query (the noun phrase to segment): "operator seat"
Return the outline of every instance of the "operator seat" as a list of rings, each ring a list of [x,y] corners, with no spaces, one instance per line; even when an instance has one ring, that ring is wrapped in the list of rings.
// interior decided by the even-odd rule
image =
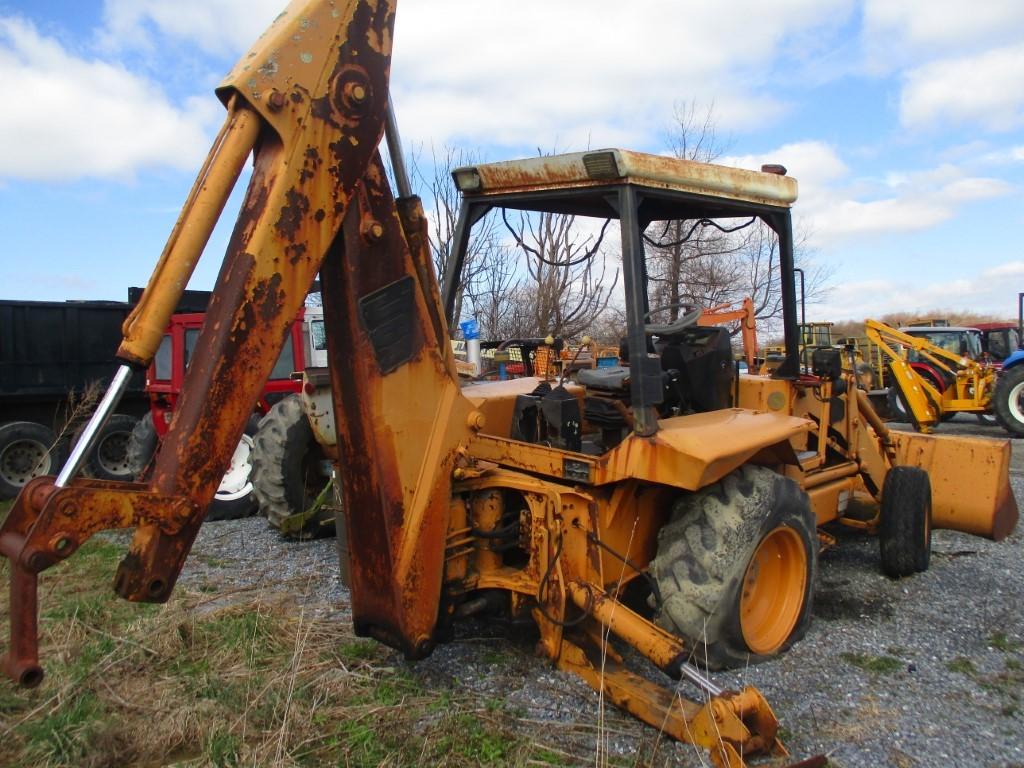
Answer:
[[[658,412],[664,417],[680,414],[708,412],[732,406],[732,391],[736,376],[729,333],[725,328],[696,326],[691,322],[648,327],[650,351],[659,355],[661,361],[663,400]],[[579,370],[576,380],[588,390],[584,402],[584,417],[587,422],[601,429],[603,447],[608,450],[622,440],[625,429],[632,428],[632,416],[629,410],[630,394],[630,375],[628,346],[623,339],[619,356],[626,364],[611,367]]]

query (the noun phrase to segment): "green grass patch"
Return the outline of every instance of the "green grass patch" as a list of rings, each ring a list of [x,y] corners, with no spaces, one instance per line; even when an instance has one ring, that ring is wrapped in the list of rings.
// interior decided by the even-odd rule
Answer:
[[[1011,653],[1019,651],[1024,647],[1024,643],[1010,639],[1004,632],[994,632],[989,639],[989,646],[1004,653]]]
[[[436,743],[434,753],[438,759],[447,754],[457,755],[476,765],[499,765],[516,750],[516,742],[496,728],[491,720],[484,720],[475,713],[454,714],[449,720],[443,736]]]
[[[381,644],[368,640],[357,639],[341,643],[338,648],[338,652],[343,659],[353,662],[367,661],[380,658],[383,654]]]
[[[951,660],[946,663],[946,668],[952,672],[972,676],[977,672],[973,661],[968,658],[962,656]]]
[[[25,691],[0,678],[0,720],[6,727],[0,743],[0,765],[99,768],[118,765],[194,764],[230,768],[245,766],[477,766],[578,765],[593,761],[591,731],[580,729],[577,742],[541,744],[550,735],[518,720],[526,715],[496,696],[483,696],[457,683],[427,685],[397,653],[373,641],[354,637],[350,626],[339,621],[306,617],[287,594],[271,597],[233,597],[242,602],[212,608],[205,594],[179,592],[165,605],[132,604],[116,597],[110,587],[125,546],[99,536],[42,577],[39,591],[41,656],[47,675],[40,688]],[[491,663],[506,663],[515,653],[497,645],[484,651]],[[7,635],[8,593],[0,589],[0,635]],[[635,760],[611,757],[609,765],[635,765]]]
[[[891,674],[904,668],[904,662],[891,656],[883,655],[879,656],[856,652],[841,653],[841,658],[845,661],[856,667],[875,674]]]

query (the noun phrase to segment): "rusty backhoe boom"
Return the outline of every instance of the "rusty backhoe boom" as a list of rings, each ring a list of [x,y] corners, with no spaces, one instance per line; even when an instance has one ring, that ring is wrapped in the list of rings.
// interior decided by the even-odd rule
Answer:
[[[38,573],[72,554],[89,536],[103,529],[137,527],[134,540],[118,571],[114,589],[129,600],[163,601],[168,598],[258,394],[273,365],[290,324],[350,210],[355,211],[362,180],[380,169],[375,153],[385,126],[394,2],[305,2],[293,2],[222,83],[217,93],[228,107],[228,117],[192,190],[140,304],[127,321],[119,356],[126,364],[147,365],[248,154],[253,151],[252,177],[210,303],[206,323],[189,368],[182,397],[148,485],[130,485],[71,478],[75,467],[66,468],[59,485],[51,478],[39,478],[25,487],[0,530],[0,550],[12,563],[11,648],[3,659],[6,673],[27,684],[42,679],[36,653],[34,584]],[[362,235],[376,236],[375,226]]]

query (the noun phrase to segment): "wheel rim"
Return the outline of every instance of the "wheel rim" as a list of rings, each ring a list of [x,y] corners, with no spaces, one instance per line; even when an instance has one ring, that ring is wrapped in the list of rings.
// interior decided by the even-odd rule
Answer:
[[[802,539],[795,530],[787,526],[779,526],[762,539],[749,563],[745,574],[740,602],[740,619],[742,635],[749,649],[755,654],[770,654],[780,649],[793,631],[802,612],[806,593],[807,554]]]
[[[246,497],[254,491],[251,481],[253,441],[249,435],[243,434],[232,456],[231,463],[215,495],[216,499],[222,501],[231,501]]]
[[[105,473],[117,477],[126,477],[131,475],[128,458],[128,445],[130,437],[130,432],[114,432],[102,439],[95,449],[95,460],[97,464]]]
[[[28,483],[31,479],[49,473],[52,461],[45,445],[35,440],[22,439],[11,443],[0,454],[0,477],[11,486],[21,487]]]
[[[1011,415],[1019,422],[1024,423],[1024,409],[1021,405],[1021,397],[1024,392],[1024,381],[1014,386],[1010,391],[1007,404]]]

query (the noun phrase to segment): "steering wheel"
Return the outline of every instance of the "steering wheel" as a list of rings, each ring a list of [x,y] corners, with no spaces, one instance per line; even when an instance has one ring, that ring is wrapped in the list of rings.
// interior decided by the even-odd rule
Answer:
[[[684,315],[671,323],[665,324],[645,324],[645,333],[649,335],[665,336],[677,333],[696,324],[699,320],[703,312],[703,308],[691,304],[681,303],[674,303],[652,309],[644,315],[644,319],[648,320],[652,314],[665,310],[676,309],[684,309]]]

